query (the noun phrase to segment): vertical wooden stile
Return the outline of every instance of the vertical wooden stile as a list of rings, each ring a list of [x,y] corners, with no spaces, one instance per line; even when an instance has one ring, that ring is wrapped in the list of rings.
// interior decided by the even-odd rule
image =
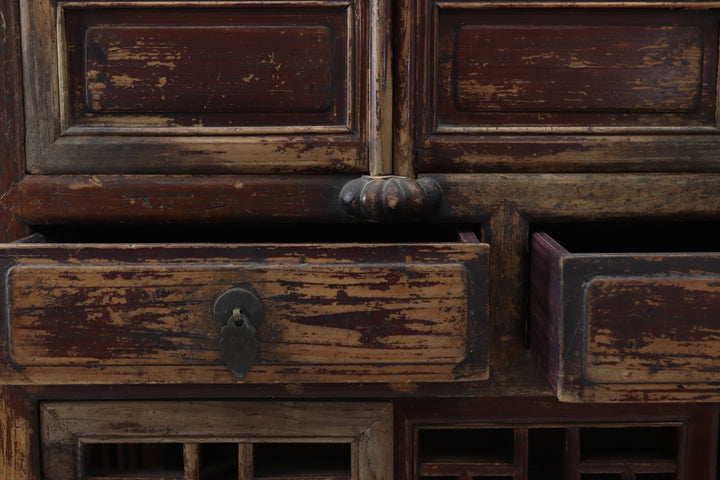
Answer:
[[[516,428],[514,431],[514,463],[518,470],[514,477],[515,480],[528,480],[528,450],[529,448],[528,443],[529,433],[528,428]]]
[[[200,446],[196,443],[183,444],[184,472],[184,476],[185,480],[200,480]]]
[[[254,452],[253,444],[249,443],[240,443],[238,446],[238,463],[239,467],[238,476],[238,480],[252,480],[254,477],[253,452]]]
[[[565,446],[564,467],[565,473],[564,478],[568,480],[579,480],[580,478],[577,467],[580,460],[580,436],[578,427],[573,427],[566,430]]]
[[[392,173],[393,132],[392,125],[392,55],[391,2],[387,0],[370,0],[369,32],[370,50],[370,86],[369,91],[370,103],[368,111],[369,141],[369,171],[372,176],[388,175]]]

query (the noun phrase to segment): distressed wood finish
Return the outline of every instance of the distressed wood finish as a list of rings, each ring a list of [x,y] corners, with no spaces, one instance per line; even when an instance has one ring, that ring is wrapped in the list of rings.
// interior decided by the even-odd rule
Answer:
[[[114,176],[27,176],[3,196],[2,202],[17,218],[34,225],[61,223],[220,223],[257,220],[270,221],[344,222],[352,218],[343,210],[339,198],[342,187],[353,178],[346,176]],[[439,184],[442,191],[442,207],[433,220],[449,222],[484,222],[504,205],[530,221],[589,220],[621,218],[676,219],[680,217],[714,219],[720,209],[720,174],[561,174],[425,175]]]
[[[37,429],[37,421],[35,417],[36,406],[21,388],[12,386],[1,386],[0,391],[0,477],[6,480],[29,480],[38,478],[38,453],[34,442]]]
[[[720,269],[720,254],[640,254],[570,253],[547,234],[537,233],[533,242],[533,279],[531,347],[543,366],[560,399],[567,401],[596,401],[680,400],[713,401],[718,400],[717,335],[718,273]]]
[[[546,398],[509,398],[408,400],[396,400],[396,448],[403,453],[403,461],[395,463],[395,478],[418,479],[439,469],[439,477],[469,478],[476,472],[481,476],[528,478],[557,478],[579,480],[592,473],[614,478],[635,478],[634,474],[672,478],[701,479],[708,480],[714,477],[714,465],[707,461],[715,456],[717,406],[676,404],[611,406],[602,404],[586,405],[563,404]],[[631,445],[632,455],[618,454],[618,443],[628,445],[625,432],[642,431],[647,444]],[[585,441],[589,431],[606,435],[606,442]],[[664,441],[658,443],[653,437],[653,431],[666,433]],[[458,455],[448,454],[448,443],[458,449]],[[479,436],[473,436],[471,432],[485,432]]]
[[[43,429],[41,438],[44,455],[53,463],[45,463],[44,478],[51,480],[77,480],[84,477],[79,468],[78,454],[83,445],[101,442],[148,442],[181,443],[197,441],[204,443],[255,443],[348,443],[353,451],[350,477],[357,480],[388,480],[392,475],[392,406],[387,403],[351,402],[215,402],[211,401],[139,402],[86,402],[44,403],[41,408],[40,419]],[[128,419],[118,423],[118,418]]]
[[[19,18],[19,10],[16,2],[1,2],[0,7],[0,75],[0,90],[3,94],[0,109],[0,195],[8,191],[23,175],[23,159],[25,154],[24,141],[25,130],[23,124],[22,72]],[[0,203],[0,240],[6,242],[22,236],[26,228],[1,201]]]
[[[262,113],[288,113],[327,114],[322,123],[333,123],[345,116],[345,85],[340,81],[335,91],[338,97],[333,103],[333,71],[343,79],[348,66],[332,57],[333,45],[348,40],[341,38],[332,38],[330,29],[327,25],[243,26],[233,25],[128,27],[121,19],[113,18],[120,26],[99,25],[84,29],[84,43],[73,48],[85,62],[84,67],[71,68],[71,73],[80,77],[72,80],[71,91],[81,95],[73,109],[79,117],[84,109],[96,114],[128,112],[143,113],[166,112],[190,112],[194,115],[228,113],[252,114],[247,122],[269,121]],[[212,124],[209,115],[203,119],[203,125]],[[89,119],[90,125],[96,124],[97,119]],[[298,83],[303,77],[305,85]]]
[[[371,81],[369,75],[386,73],[369,67],[367,6],[364,0],[315,2],[226,2],[211,5],[200,1],[142,3],[22,1],[25,54],[28,171],[38,174],[95,173],[369,173],[369,145],[386,141],[368,129],[368,122],[381,113],[378,107],[371,115],[368,100],[386,80],[382,78]]]
[[[597,7],[561,8],[556,4],[539,3],[532,9],[500,8],[493,3],[469,2],[420,2],[428,33],[418,36],[417,47],[426,54],[416,67],[419,87],[416,101],[431,113],[422,117],[422,128],[417,128],[418,155],[417,172],[560,171],[651,171],[716,169],[717,133],[717,11],[677,10]],[[658,153],[673,151],[673,162],[664,162]],[[673,148],[682,143],[692,151]]]
[[[258,330],[259,350],[245,383],[465,381],[487,379],[487,244],[471,244],[320,246],[142,246],[118,248],[107,246],[48,247],[25,245],[5,248],[8,313],[7,360],[15,366],[14,381],[53,384],[102,383],[234,383],[217,347],[221,327],[209,316],[214,297],[237,285],[255,291],[263,306],[266,318]]]

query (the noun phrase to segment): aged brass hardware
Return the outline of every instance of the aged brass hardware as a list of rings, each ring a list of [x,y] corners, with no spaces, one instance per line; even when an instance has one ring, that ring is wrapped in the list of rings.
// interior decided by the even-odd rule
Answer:
[[[260,301],[254,293],[244,288],[232,288],[217,296],[213,304],[213,320],[221,326],[219,345],[223,359],[234,376],[241,379],[246,376],[251,367],[259,347],[257,336],[257,329],[264,319],[264,310]]]

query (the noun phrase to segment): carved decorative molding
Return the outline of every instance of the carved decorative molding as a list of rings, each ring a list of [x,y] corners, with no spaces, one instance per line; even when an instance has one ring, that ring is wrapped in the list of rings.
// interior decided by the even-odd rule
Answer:
[[[355,217],[372,220],[409,219],[425,217],[435,214],[438,210],[442,201],[442,190],[439,184],[431,178],[423,177],[416,179],[397,176],[363,176],[345,184],[340,194],[340,201],[346,212]]]

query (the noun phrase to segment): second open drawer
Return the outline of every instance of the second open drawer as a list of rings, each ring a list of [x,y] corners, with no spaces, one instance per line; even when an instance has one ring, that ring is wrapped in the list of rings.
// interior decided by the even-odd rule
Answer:
[[[546,233],[535,233],[532,244],[532,291],[530,329],[530,343],[559,398],[564,401],[630,401],[717,401],[720,397],[720,274],[720,254],[708,251],[691,252],[651,246],[644,249],[631,247],[632,238],[628,238],[626,250],[605,245],[583,248],[582,241],[565,242]],[[691,230],[677,228],[671,230],[679,231],[696,246],[703,244],[702,237],[693,235]],[[662,231],[653,242],[663,242]],[[648,245],[653,245],[651,235],[645,235]],[[587,243],[603,243],[596,237]]]

